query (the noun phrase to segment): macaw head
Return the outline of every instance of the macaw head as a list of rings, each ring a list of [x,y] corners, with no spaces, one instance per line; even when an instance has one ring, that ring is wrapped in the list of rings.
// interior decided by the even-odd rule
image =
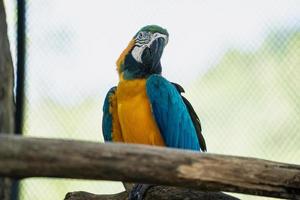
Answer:
[[[117,61],[117,67],[119,74],[121,78],[126,79],[144,78],[149,76],[152,74],[160,74],[162,69],[161,68],[160,58],[161,58],[164,48],[168,42],[168,34],[167,30],[159,26],[155,25],[149,25],[140,29],[134,36],[127,47],[122,53]]]

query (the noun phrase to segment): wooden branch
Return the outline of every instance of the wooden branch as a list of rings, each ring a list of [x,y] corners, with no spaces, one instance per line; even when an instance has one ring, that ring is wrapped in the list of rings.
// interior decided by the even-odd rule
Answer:
[[[0,0],[0,133],[14,133],[14,112],[13,89],[13,67],[8,37],[7,32],[7,28],[5,11],[4,7],[3,0]],[[12,181],[7,178],[0,178],[0,200],[7,200],[10,198]]]
[[[79,191],[81,192],[73,192],[67,193],[65,199],[63,200],[126,200],[128,197],[128,193],[126,191],[124,192],[119,193],[110,195],[98,195],[86,192]]]
[[[176,200],[188,199],[191,200],[211,200],[209,199],[218,200],[237,200],[237,198],[230,196],[220,192],[208,192],[200,191],[184,188],[171,187],[161,186],[157,186],[153,188],[148,189],[150,190],[146,192],[145,200],[171,200],[169,199]]]
[[[177,200],[187,199],[192,200],[238,200],[238,198],[233,197],[229,195],[219,192],[206,192],[188,189],[182,188],[173,187],[165,186],[156,186],[151,188],[150,188],[145,195],[144,200],[170,200],[168,199]],[[125,191],[117,194],[107,195],[97,195],[85,192],[72,192],[67,194],[65,198],[65,200],[124,200],[128,199],[128,192]]]
[[[17,177],[51,177],[113,180],[118,181],[132,182],[185,187],[187,188],[206,191],[224,191],[283,198],[300,199],[300,166],[275,162],[252,158],[248,158],[202,153],[141,145],[115,144],[100,144],[92,142],[74,141],[51,139],[24,138],[16,136],[12,136],[0,135],[0,176]]]

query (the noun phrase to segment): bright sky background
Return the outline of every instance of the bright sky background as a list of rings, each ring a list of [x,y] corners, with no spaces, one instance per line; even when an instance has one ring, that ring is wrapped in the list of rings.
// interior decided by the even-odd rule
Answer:
[[[150,1],[140,0],[112,0],[106,1],[92,0],[86,1],[64,0],[29,0],[28,5],[28,58],[27,63],[29,95],[30,100],[37,100],[41,97],[48,96],[64,103],[76,102],[89,95],[104,95],[109,88],[117,83],[117,74],[115,70],[115,61],[138,29],[145,25],[152,24],[158,24],[168,29],[170,36],[169,42],[162,57],[163,75],[173,81],[181,83],[185,86],[205,72],[209,68],[213,66],[228,48],[235,47],[246,50],[252,50],[258,47],[267,34],[279,27],[291,27],[300,26],[300,1],[294,0],[263,0],[250,1],[230,0],[222,1],[176,0],[168,1],[154,0]],[[5,0],[9,7],[12,2]]]

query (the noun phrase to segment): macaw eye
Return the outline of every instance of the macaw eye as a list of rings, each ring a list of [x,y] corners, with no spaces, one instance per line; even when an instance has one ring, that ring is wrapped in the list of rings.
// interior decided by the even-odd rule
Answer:
[[[137,37],[137,39],[142,39],[144,36],[144,32],[140,32]]]

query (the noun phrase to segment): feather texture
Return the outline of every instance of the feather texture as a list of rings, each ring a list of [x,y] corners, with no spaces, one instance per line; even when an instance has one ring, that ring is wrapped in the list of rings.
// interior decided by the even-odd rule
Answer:
[[[102,130],[105,142],[106,141],[123,142],[124,140],[122,134],[121,127],[119,121],[117,106],[117,102],[116,93],[117,87],[112,87],[109,91],[106,96],[104,103],[103,109],[102,126]]]
[[[110,89],[107,94],[104,102],[103,109],[102,126],[102,130],[105,142],[106,141],[112,141],[112,117],[111,106],[111,102],[110,100],[113,95],[115,95],[116,87],[114,87]]]
[[[165,142],[166,146],[176,148],[188,149],[193,150],[199,151],[200,147],[196,131],[189,113],[185,104],[182,98],[179,93],[173,85],[163,77],[159,75],[152,75],[147,79],[146,86],[147,94],[149,98],[153,114],[156,122],[160,130],[160,132]]]
[[[204,138],[202,134],[202,130],[200,120],[190,102],[183,96],[180,94],[185,92],[183,88],[179,84],[175,83],[172,82],[172,83],[176,88],[180,95],[183,100],[183,101],[186,106],[191,118],[196,131],[197,135],[201,150],[205,152],[207,151],[206,143]]]

